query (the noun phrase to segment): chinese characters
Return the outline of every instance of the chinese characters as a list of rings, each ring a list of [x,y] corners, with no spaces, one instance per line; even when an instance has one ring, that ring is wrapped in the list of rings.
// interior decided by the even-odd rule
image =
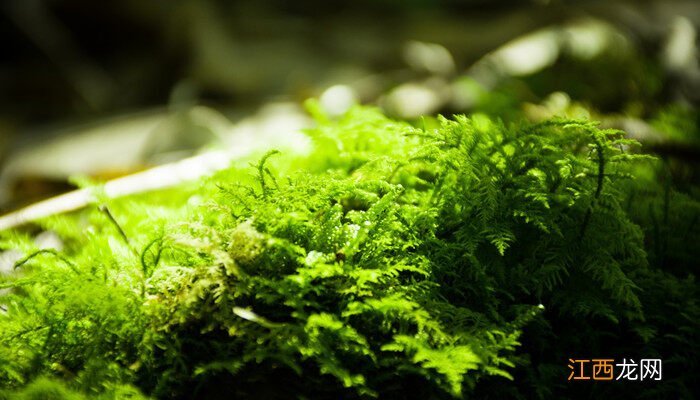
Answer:
[[[569,359],[568,367],[571,371],[568,377],[569,381],[589,380],[602,381],[614,381],[627,380],[629,381],[662,380],[662,360],[658,359],[640,359],[639,363],[632,359],[623,358],[622,362],[616,364],[614,359]]]

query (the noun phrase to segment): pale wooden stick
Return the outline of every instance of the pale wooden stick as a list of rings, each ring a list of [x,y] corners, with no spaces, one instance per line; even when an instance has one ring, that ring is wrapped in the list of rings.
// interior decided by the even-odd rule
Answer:
[[[228,167],[234,159],[250,153],[251,148],[247,146],[242,146],[230,151],[214,151],[182,160],[177,162],[156,167],[137,173],[112,180],[104,184],[104,193],[109,199],[171,187],[184,182],[193,180]],[[0,231],[17,227],[49,216],[77,210],[86,206],[94,199],[91,189],[80,189],[42,201],[27,207],[0,217]]]

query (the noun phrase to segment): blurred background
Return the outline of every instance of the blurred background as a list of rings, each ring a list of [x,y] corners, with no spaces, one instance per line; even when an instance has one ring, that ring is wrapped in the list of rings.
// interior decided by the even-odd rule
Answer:
[[[677,186],[697,195],[700,148],[700,74],[698,46],[700,3],[696,0],[376,0],[300,1],[148,0],[92,1],[84,0],[2,0],[0,10],[0,214],[73,189],[71,176],[108,180],[218,149],[231,149],[243,143],[298,140],[293,134],[311,123],[301,105],[306,98],[316,97],[331,115],[339,115],[354,103],[378,105],[393,117],[415,120],[421,115],[481,112],[507,120],[538,120],[556,115],[599,119],[609,126],[624,129],[649,151],[666,159]]]

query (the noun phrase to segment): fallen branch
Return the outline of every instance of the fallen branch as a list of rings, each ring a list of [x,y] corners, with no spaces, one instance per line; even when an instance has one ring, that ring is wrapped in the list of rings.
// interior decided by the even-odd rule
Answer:
[[[181,183],[194,180],[220,170],[227,168],[233,160],[249,153],[252,149],[246,145],[229,151],[213,151],[176,162],[152,168],[148,170],[112,180],[104,184],[104,194],[109,198],[116,198],[175,186]],[[92,190],[88,189],[80,189],[42,201],[27,207],[0,217],[0,231],[17,227],[47,217],[80,209],[90,204],[94,198]]]

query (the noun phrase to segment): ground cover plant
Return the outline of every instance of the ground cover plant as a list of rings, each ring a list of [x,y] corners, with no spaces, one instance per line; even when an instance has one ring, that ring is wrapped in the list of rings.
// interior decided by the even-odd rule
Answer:
[[[356,107],[338,119],[331,119],[314,102],[308,104],[318,126],[308,132],[315,145],[310,155],[262,153],[202,182],[159,194],[111,201],[96,196],[95,208],[75,216],[50,218],[39,224],[62,237],[63,250],[37,249],[30,231],[2,232],[2,248],[24,252],[12,273],[2,278],[0,329],[0,378],[6,399],[245,398],[529,398],[616,396],[690,398],[697,388],[700,307],[692,273],[698,251],[686,245],[698,242],[698,202],[658,181],[659,162],[640,153],[637,145],[619,131],[600,129],[595,122],[572,120],[506,124],[481,114],[421,120],[416,126],[387,119],[376,109]],[[580,356],[664,358],[665,380],[651,384],[570,385],[566,360]]]

